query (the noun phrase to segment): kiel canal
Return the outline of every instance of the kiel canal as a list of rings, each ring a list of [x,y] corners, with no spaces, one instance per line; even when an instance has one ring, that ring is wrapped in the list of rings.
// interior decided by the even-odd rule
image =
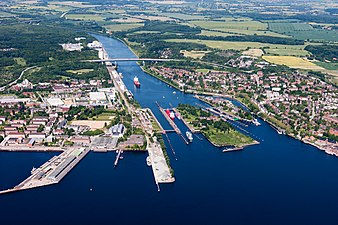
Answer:
[[[195,138],[192,144],[186,145],[176,133],[168,133],[178,161],[174,156],[165,140],[172,166],[175,172],[176,183],[161,185],[161,192],[157,192],[153,180],[152,169],[146,166],[146,154],[134,153],[125,153],[125,159],[114,169],[115,153],[89,153],[59,184],[0,196],[1,225],[14,224],[124,224],[170,225],[175,224],[257,224],[261,225],[282,224],[338,224],[338,196],[335,192],[338,188],[338,158],[327,154],[311,146],[289,137],[280,135],[264,121],[259,121],[262,125],[258,127],[251,125],[245,129],[260,139],[260,144],[247,147],[242,151],[223,153],[222,149],[212,146],[207,140]],[[156,101],[164,108],[169,107],[170,102],[175,108],[178,103],[203,104],[191,95],[182,93],[142,71],[135,62],[120,62],[118,72],[122,73],[125,84],[133,93],[136,100],[144,107],[150,108],[165,129],[172,129],[158,109]],[[56,154],[46,153],[22,153],[0,152],[0,188],[4,189],[14,185],[29,175],[32,167],[37,167]],[[128,47],[115,39],[99,36],[94,36],[102,43],[111,58],[130,58],[135,57]],[[134,88],[133,79],[137,75],[141,83],[141,89]],[[188,128],[179,120],[177,126],[184,133]]]

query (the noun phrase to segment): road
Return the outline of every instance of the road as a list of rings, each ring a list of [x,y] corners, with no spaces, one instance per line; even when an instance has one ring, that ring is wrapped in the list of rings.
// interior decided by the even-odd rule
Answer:
[[[10,83],[4,86],[0,87],[0,91],[4,91],[7,87],[8,88],[17,83],[17,81],[21,79],[23,76],[25,72],[29,70],[38,67],[36,66],[31,66],[33,67],[29,67],[23,70],[18,78]]]

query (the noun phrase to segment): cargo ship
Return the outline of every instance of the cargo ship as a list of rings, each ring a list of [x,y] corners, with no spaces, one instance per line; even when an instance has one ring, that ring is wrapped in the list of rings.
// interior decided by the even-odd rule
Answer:
[[[175,113],[170,111],[171,110],[167,109],[165,111],[168,116],[173,120],[175,119]]]
[[[140,83],[137,76],[135,76],[134,79],[134,85],[138,88],[140,88]]]
[[[189,142],[192,142],[193,140],[193,136],[191,132],[187,131],[186,130],[186,135],[189,140]]]

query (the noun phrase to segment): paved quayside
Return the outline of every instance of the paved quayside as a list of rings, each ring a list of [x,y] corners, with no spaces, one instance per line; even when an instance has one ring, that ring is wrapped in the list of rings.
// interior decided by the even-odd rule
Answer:
[[[39,187],[48,185],[57,184],[87,155],[90,150],[87,148],[71,148],[66,150],[58,156],[55,156],[49,160],[37,169],[33,169],[30,176],[25,180],[18,185],[11,189],[0,191],[0,194],[3,194],[18,191]]]

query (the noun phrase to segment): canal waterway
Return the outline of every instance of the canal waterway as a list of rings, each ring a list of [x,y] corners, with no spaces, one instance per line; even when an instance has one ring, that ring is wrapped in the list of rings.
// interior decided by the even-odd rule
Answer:
[[[260,121],[262,125],[257,127],[252,125],[245,129],[260,139],[262,144],[248,147],[242,151],[222,153],[222,149],[214,147],[207,141],[195,138],[192,144],[186,146],[176,134],[168,134],[179,160],[175,160],[168,146],[168,151],[175,174],[176,182],[172,184],[160,185],[161,192],[157,192],[151,168],[146,166],[146,153],[126,153],[116,169],[113,165],[116,153],[91,153],[58,184],[51,186],[0,196],[0,224],[89,224],[145,224],[149,225],[196,224],[257,224],[261,225],[294,224],[338,224],[338,196],[335,192],[338,188],[338,158],[327,154],[313,147],[286,136],[277,134],[267,123]],[[123,75],[126,86],[133,92],[136,99],[142,106],[151,108],[165,129],[170,127],[156,106],[155,101],[165,108],[171,103],[174,107],[179,103],[195,104],[200,102],[191,95],[184,94],[143,72],[135,62],[121,62],[118,69]],[[20,157],[18,153],[0,153],[1,178],[0,185],[7,186],[19,181],[29,174],[31,167],[40,165],[52,156],[44,153],[26,154]],[[95,36],[102,43],[111,58],[127,58],[135,56],[123,43],[107,37]],[[138,76],[141,83],[141,89],[135,89],[133,83],[134,76]],[[184,133],[186,129],[182,122],[177,123]]]

